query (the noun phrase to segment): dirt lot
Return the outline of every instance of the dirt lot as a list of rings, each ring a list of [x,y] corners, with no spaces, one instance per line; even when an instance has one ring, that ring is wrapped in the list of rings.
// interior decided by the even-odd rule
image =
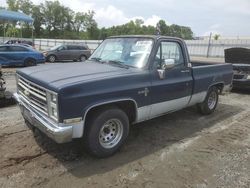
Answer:
[[[38,132],[32,133],[25,125],[17,106],[13,106],[0,109],[0,187],[106,187],[191,187],[204,188],[209,187],[213,188],[218,187],[250,187],[250,92],[236,93],[235,92],[221,96],[219,105],[215,113],[209,116],[202,116],[196,112],[196,108],[190,108],[142,123],[132,127],[128,141],[116,155],[106,159],[94,159],[83,151],[77,141],[68,144],[58,145]],[[8,90],[15,91],[15,80],[12,71],[7,71],[6,79]]]

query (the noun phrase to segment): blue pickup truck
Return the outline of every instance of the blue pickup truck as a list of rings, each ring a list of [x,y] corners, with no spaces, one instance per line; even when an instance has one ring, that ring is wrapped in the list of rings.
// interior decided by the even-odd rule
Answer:
[[[117,36],[105,39],[86,62],[63,64],[54,64],[25,68],[17,71],[17,92],[14,97],[19,102],[22,114],[29,127],[39,129],[58,143],[68,142],[79,137],[91,153],[98,157],[106,157],[115,153],[125,141],[129,133],[130,125],[147,120],[191,106],[196,105],[201,113],[207,115],[215,111],[218,101],[218,94],[231,88],[233,73],[232,64],[215,64],[195,62],[190,62],[186,45],[182,39],[160,36]]]

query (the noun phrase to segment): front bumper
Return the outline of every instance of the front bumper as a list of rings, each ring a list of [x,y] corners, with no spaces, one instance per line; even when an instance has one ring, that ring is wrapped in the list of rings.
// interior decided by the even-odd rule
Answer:
[[[37,128],[47,135],[49,137],[55,141],[55,142],[60,143],[70,142],[72,140],[73,134],[73,127],[72,125],[68,125],[68,126],[60,124],[60,125],[54,122],[49,118],[42,114],[36,110],[30,107],[26,101],[26,99],[21,96],[17,93],[16,94],[15,92],[14,97],[19,104],[21,111],[22,114],[25,120],[26,120],[33,126]]]

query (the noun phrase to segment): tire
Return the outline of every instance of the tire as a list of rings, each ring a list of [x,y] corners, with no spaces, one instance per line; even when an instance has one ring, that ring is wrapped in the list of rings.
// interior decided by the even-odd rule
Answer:
[[[49,55],[47,59],[50,63],[54,63],[56,60],[56,56],[54,55]]]
[[[197,105],[199,110],[201,114],[206,115],[208,115],[214,112],[217,106],[219,97],[219,93],[217,88],[215,87],[211,87],[209,90],[205,99],[203,102]]]
[[[36,61],[34,59],[28,58],[30,59],[26,59],[24,63],[24,66],[27,67],[36,65]]]
[[[79,59],[81,63],[82,62],[83,62],[87,60],[87,57],[85,55],[81,55]]]
[[[86,129],[84,132],[84,139],[85,145],[89,152],[95,157],[102,158],[110,156],[117,152],[120,147],[122,146],[128,135],[129,131],[129,121],[127,116],[125,112],[118,108],[114,107],[109,108],[96,111],[88,120],[86,125]]]

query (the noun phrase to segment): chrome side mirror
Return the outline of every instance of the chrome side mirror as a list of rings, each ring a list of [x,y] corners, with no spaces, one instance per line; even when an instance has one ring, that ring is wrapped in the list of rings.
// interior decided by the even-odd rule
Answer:
[[[159,75],[159,77],[161,80],[165,78],[165,73],[166,73],[165,69],[157,69],[157,71]]]
[[[175,59],[165,59],[163,63],[162,64],[162,69],[166,70],[167,69],[173,68],[175,65]]]
[[[166,70],[169,69],[173,68],[175,65],[175,60],[173,59],[165,59],[162,63],[161,68],[159,69],[157,69],[158,75],[159,73],[159,78],[162,79],[164,79],[166,76]]]

